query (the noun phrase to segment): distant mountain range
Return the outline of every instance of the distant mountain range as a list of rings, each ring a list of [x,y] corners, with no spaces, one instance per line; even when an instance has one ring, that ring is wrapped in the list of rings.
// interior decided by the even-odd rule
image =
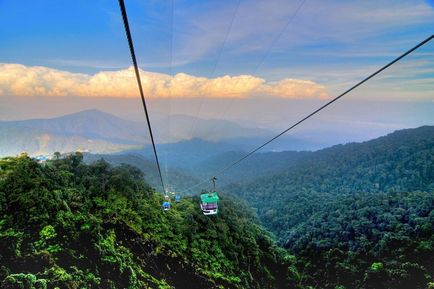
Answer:
[[[181,140],[187,140],[195,138],[201,139],[206,141],[215,142],[227,139],[267,137],[274,135],[273,131],[261,128],[242,126],[235,122],[221,119],[205,119],[184,115],[176,114],[178,115],[167,116],[161,117],[157,115],[152,119],[153,126],[158,133],[158,142],[163,143],[173,143],[178,142]]]
[[[104,153],[109,153],[141,147],[143,145],[139,141],[144,139],[144,133],[141,128],[137,123],[121,119],[109,114],[95,110],[88,110],[77,113],[50,119],[37,119],[18,121],[4,121],[0,122],[0,156],[15,155],[25,151],[30,155],[47,154],[51,154],[56,151],[62,152],[81,151],[86,151]]]
[[[77,113],[49,119],[35,119],[15,121],[0,121],[0,156],[15,155],[25,151],[32,156],[42,154],[51,154],[57,151],[61,152],[82,151],[94,153],[117,153],[127,151],[134,151],[143,153],[143,147],[150,143],[150,139],[144,123],[126,120],[98,110],[86,110]],[[244,127],[234,122],[222,120],[205,120],[183,115],[175,115],[168,118],[156,117],[153,124],[155,138],[162,152],[166,151],[172,165],[191,164],[191,160],[201,161],[216,154],[233,150],[247,150],[275,134],[265,129]],[[319,146],[314,143],[297,139],[289,136],[282,142],[269,147],[270,150],[292,149],[293,150],[315,149]],[[191,137],[194,132],[195,138]]]

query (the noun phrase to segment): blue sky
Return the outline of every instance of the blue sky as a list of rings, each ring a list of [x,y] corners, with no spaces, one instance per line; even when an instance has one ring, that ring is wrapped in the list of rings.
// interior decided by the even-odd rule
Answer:
[[[264,1],[254,0],[192,1],[185,0],[145,1],[131,0],[126,2],[141,67],[146,70],[167,73],[183,72],[195,75],[211,77],[228,74],[251,74],[272,79],[294,76],[319,78],[309,70],[318,69],[340,70],[382,64],[434,32],[434,13],[432,1],[328,1],[310,0],[290,1],[276,0]],[[117,1],[100,0],[92,1],[60,1],[34,0],[25,2],[8,0],[1,0],[0,5],[0,62],[39,65],[75,72],[94,73],[103,70],[127,68],[130,63]]]
[[[327,99],[341,92],[419,42],[434,33],[434,1],[379,0],[375,1],[300,0],[224,0],[204,1],[182,0],[125,0],[138,58],[143,74],[147,96],[157,98],[188,97],[261,98],[267,96],[286,99]],[[15,97],[31,96],[92,97],[137,97],[137,88],[132,77],[130,57],[117,1],[99,0],[90,1],[80,0],[70,1],[36,0],[26,1],[0,0],[0,96]],[[434,40],[429,44],[353,93],[358,99],[420,101],[434,103]]]

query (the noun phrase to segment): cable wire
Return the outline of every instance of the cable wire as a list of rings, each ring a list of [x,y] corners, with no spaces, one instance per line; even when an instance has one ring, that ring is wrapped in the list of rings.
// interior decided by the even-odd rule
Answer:
[[[308,0],[301,0],[298,4],[294,12],[288,19],[285,24],[276,35],[272,40],[266,51],[262,56],[259,61],[255,66],[253,70],[252,75],[256,75],[255,74],[263,64],[268,57],[271,52],[273,48],[280,39],[285,31],[288,29],[299,13],[307,1]],[[232,107],[234,99],[233,98],[229,100],[229,104],[225,107],[222,113],[217,118],[223,119],[228,113]],[[239,79],[230,87],[235,91],[240,80]],[[211,128],[211,132],[215,131],[217,125],[213,125],[215,126]],[[193,136],[193,132],[189,135]],[[201,106],[202,106],[203,101],[202,99]]]
[[[366,82],[394,64],[410,54],[430,41],[434,38],[434,34],[433,34],[410,49],[379,69],[362,80],[348,89],[317,109],[301,119],[280,133],[259,146],[248,153],[234,162],[219,170],[212,175],[215,176],[219,175],[235,166],[261,149],[294,128],[327,107],[335,102],[353,90]],[[201,182],[183,191],[184,192],[188,191],[204,183],[210,181],[208,177]]]
[[[150,134],[151,139],[156,162],[163,191],[165,193],[165,187],[162,175],[159,161],[151,125],[147,107],[144,95],[138,66],[134,49],[133,42],[130,30],[127,13],[125,7],[124,0],[119,0],[119,4],[121,11],[124,25],[129,47],[132,60],[139,89],[147,124]]]
[[[231,33],[234,22],[239,10],[240,6],[241,0],[238,0],[236,7],[233,14],[232,15],[230,23],[226,31],[225,36],[221,45],[218,52],[216,61],[215,62],[210,75],[210,79],[212,79],[215,75],[215,73],[219,64],[222,54],[227,42],[229,34]],[[200,101],[199,107],[196,112],[196,118],[193,122],[190,131],[189,136],[190,134],[193,139],[194,135],[194,134],[197,130],[197,126],[198,116],[199,118],[202,111],[204,99],[203,97]],[[210,89],[209,86],[208,88],[203,96],[207,98],[207,93]]]
[[[174,27],[174,16],[175,4],[175,0],[171,0],[171,6],[170,29],[170,50],[169,59],[170,57],[169,66],[169,74],[171,77],[171,81],[173,81],[174,74],[173,73],[173,49]],[[167,134],[167,142],[170,142],[171,132],[171,124],[172,102],[172,88],[170,85],[169,89],[168,118],[167,116],[168,121]],[[169,177],[168,166],[168,159],[170,154],[168,145],[165,149],[165,177],[167,188],[165,189],[171,190],[171,185]]]

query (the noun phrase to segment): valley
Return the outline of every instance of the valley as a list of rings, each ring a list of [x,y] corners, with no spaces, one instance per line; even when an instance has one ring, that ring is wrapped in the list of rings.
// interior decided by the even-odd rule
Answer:
[[[0,241],[7,250],[2,256],[7,265],[3,267],[4,285],[13,282],[69,286],[92,283],[96,286],[107,286],[111,282],[133,286],[161,286],[184,288],[176,273],[187,277],[198,286],[233,288],[390,288],[425,288],[430,282],[434,268],[429,260],[434,257],[433,213],[434,205],[434,126],[424,126],[413,129],[400,130],[379,138],[360,143],[350,143],[313,151],[269,151],[257,153],[218,179],[218,189],[222,198],[221,213],[215,218],[201,216],[198,206],[198,193],[209,186],[194,187],[197,183],[230,162],[243,156],[249,147],[231,140],[211,141],[199,139],[186,140],[171,144],[159,144],[157,148],[171,160],[164,164],[164,178],[170,189],[181,194],[183,200],[166,214],[160,209],[161,187],[155,162],[147,149],[123,149],[115,153],[62,153],[60,160],[51,160],[39,165],[25,155],[3,159],[0,165],[2,175],[1,206],[3,218]],[[139,145],[141,134],[123,133],[121,124],[107,126],[104,133],[97,133],[77,123],[57,121],[34,121],[15,124],[16,129],[27,138],[35,137],[40,129],[54,134],[61,130],[71,132],[64,142],[70,143],[78,135],[124,145]],[[78,267],[69,267],[80,259],[78,250],[86,250],[98,262],[94,265],[83,263]],[[252,246],[260,251],[235,253],[241,246]],[[25,262],[28,274],[15,275],[21,262]],[[101,270],[113,272],[114,276],[98,275]],[[93,244],[79,241],[92,236]],[[46,230],[54,230],[51,238],[44,235]],[[72,261],[71,265],[60,262],[62,257]],[[37,221],[34,225],[24,222],[28,218]],[[140,259],[146,251],[151,260]],[[33,126],[35,135],[25,133]],[[19,199],[20,209],[12,215]],[[42,253],[52,262],[42,261]],[[39,201],[51,204],[45,209]],[[104,146],[98,146],[97,151],[104,152]],[[38,227],[40,239],[33,232]],[[124,245],[116,249],[113,242]],[[254,234],[246,240],[244,234]],[[98,219],[88,219],[91,214]]]

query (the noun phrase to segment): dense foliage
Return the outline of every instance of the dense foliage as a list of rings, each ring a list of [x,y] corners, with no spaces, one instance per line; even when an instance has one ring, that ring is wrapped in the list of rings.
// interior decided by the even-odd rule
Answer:
[[[256,208],[262,223],[279,238],[280,243],[301,259],[301,270],[311,276],[303,283],[322,288],[333,288],[344,285],[348,288],[426,288],[428,282],[433,281],[434,270],[432,266],[433,242],[432,211],[434,207],[434,126],[427,126],[414,129],[403,130],[365,143],[341,145],[308,154],[292,163],[287,171],[252,182],[227,186],[227,190],[241,197]]]
[[[185,198],[171,210],[165,213],[161,209],[162,196],[153,191],[143,180],[142,171],[127,165],[113,167],[101,160],[89,165],[83,163],[81,154],[77,154],[41,165],[24,155],[16,158],[0,159],[0,288],[222,288],[287,288],[292,286],[288,278],[290,274],[293,280],[300,275],[294,266],[295,259],[275,246],[270,236],[257,225],[246,207],[235,203],[226,197],[222,197],[220,214],[216,217],[206,217],[199,211],[197,197]]]
[[[323,288],[334,288],[337,284],[346,288],[426,288],[434,279],[434,193],[414,192],[412,193],[392,193],[364,194],[347,197],[326,206],[312,216],[308,220],[291,229],[287,238],[286,247],[297,254],[301,259],[300,263],[309,277],[305,282]]]
[[[310,216],[324,206],[342,196],[360,193],[425,191],[434,192],[434,125],[419,128],[398,131],[387,136],[363,143],[354,143],[336,146],[309,154],[292,164],[288,170],[247,183],[237,183],[227,186],[227,190],[241,197],[257,208],[259,216],[270,229],[284,242],[288,229],[304,221]]]

